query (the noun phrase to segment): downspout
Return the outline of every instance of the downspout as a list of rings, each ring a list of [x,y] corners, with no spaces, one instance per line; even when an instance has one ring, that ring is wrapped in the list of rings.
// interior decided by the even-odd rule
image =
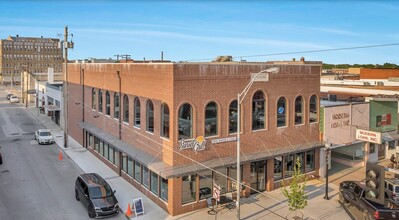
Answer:
[[[120,71],[117,71],[117,73],[119,81],[119,140],[121,140],[121,136],[122,122],[122,116],[121,118],[122,112],[122,106],[121,85],[121,80]],[[119,158],[118,171],[120,177],[122,174],[122,166],[123,156],[121,151],[119,151]]]

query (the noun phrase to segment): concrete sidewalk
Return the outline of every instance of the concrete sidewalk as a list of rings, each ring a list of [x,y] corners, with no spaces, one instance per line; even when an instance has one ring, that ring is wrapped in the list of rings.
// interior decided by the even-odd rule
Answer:
[[[39,113],[37,108],[31,106],[27,108],[31,115],[35,118],[46,128],[52,131],[55,138],[56,143],[66,156],[85,172],[94,172],[98,173],[108,181],[112,188],[117,191],[116,195],[123,213],[127,209],[128,203],[132,204],[132,200],[138,198],[142,198],[144,203],[145,215],[137,218],[140,219],[173,219],[192,220],[213,219],[216,217],[207,213],[207,208],[200,210],[173,217],[145,196],[138,190],[103,163],[87,150],[71,138],[69,138],[69,144],[68,148],[64,148],[63,130],[51,120],[48,116]],[[304,219],[332,219],[347,220],[351,219],[338,202],[338,186],[334,184],[329,184],[330,200],[323,200],[325,187],[324,182],[319,180],[313,180],[308,182],[306,191],[308,196],[308,205],[304,210]],[[279,189],[269,192],[267,192],[242,199],[241,214],[241,219],[292,219],[293,216],[288,209],[287,200]],[[224,209],[217,214],[218,219],[236,219],[236,209],[230,210]]]

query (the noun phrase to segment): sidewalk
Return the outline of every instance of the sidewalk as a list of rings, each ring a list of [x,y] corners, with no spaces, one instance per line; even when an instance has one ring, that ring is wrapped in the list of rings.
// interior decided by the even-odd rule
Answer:
[[[71,138],[69,140],[70,144],[68,148],[64,148],[63,130],[48,117],[43,114],[39,114],[37,108],[30,106],[27,109],[43,126],[52,131],[56,142],[60,149],[79,167],[85,172],[94,172],[98,173],[106,179],[113,189],[117,191],[116,195],[123,213],[127,209],[128,203],[132,204],[132,200],[136,198],[142,198],[146,215],[138,217],[138,219],[144,219],[191,220],[213,219],[216,217],[207,213],[208,208],[172,217],[147,197],[94,156],[94,155],[80,145]],[[304,219],[310,220],[317,219],[334,220],[332,219],[349,220],[350,218],[338,202],[338,186],[334,184],[329,184],[329,192],[330,200],[323,200],[325,187],[324,181],[316,180],[312,180],[307,183],[308,206],[304,210]],[[284,219],[288,216],[291,220],[293,216],[288,209],[287,200],[279,189],[269,192],[267,192],[242,199],[241,212],[241,219]],[[231,211],[224,209],[216,215],[218,219],[236,219],[236,208]]]

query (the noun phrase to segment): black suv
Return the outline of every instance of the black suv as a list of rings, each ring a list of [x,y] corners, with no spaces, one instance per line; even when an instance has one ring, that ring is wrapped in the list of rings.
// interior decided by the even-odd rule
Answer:
[[[87,173],[79,175],[75,182],[75,197],[77,201],[81,201],[88,209],[88,214],[90,218],[108,216],[120,213],[119,212],[119,207],[118,202],[114,194],[117,191],[113,191],[109,185],[102,177],[95,173]]]

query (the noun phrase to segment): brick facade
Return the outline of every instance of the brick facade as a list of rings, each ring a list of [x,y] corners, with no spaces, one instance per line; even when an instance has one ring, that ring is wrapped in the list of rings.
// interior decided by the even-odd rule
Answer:
[[[244,157],[283,148],[291,147],[292,151],[285,154],[298,152],[307,144],[319,141],[318,122],[309,123],[309,104],[311,96],[317,96],[317,110],[319,106],[321,62],[302,62],[232,63],[149,63],[89,64],[68,64],[68,79],[69,101],[68,106],[69,134],[83,146],[87,146],[85,130],[80,126],[81,122],[88,123],[115,137],[127,142],[135,148],[147,153],[171,167],[182,167],[192,165],[194,160],[200,163],[219,158],[236,158],[236,142],[228,142],[212,144],[210,140],[237,136],[229,133],[229,106],[249,83],[251,74],[272,67],[279,67],[280,71],[276,74],[269,74],[269,82],[254,82],[242,103],[241,112],[242,122],[240,139],[243,164],[243,180],[250,186],[250,169],[251,159]],[[192,137],[205,136],[205,106],[211,102],[215,102],[217,106],[217,135],[206,138],[206,149],[197,153],[192,150],[179,150],[179,108],[187,102],[192,108]],[[168,203],[164,201],[120,170],[122,167],[111,164],[94,150],[90,148],[93,153],[145,194],[172,215],[177,215],[207,206],[205,200],[199,200],[197,183],[196,198],[194,202],[182,205],[182,175],[168,179]],[[257,91],[262,91],[266,99],[265,129],[252,131],[252,98]],[[119,123],[119,120],[114,118],[114,94],[120,90],[121,94],[120,101],[120,113],[123,114],[123,96],[127,95],[129,99],[129,123]],[[265,186],[267,191],[280,187],[280,183],[274,181],[274,157],[278,154],[263,158],[267,171]],[[169,106],[170,138],[161,137],[161,106],[163,102]],[[286,97],[287,126],[277,128],[277,102],[280,97]],[[150,99],[154,106],[154,133],[146,131],[146,103]],[[295,125],[295,99],[299,96],[303,96],[303,110],[304,124]],[[92,109],[92,93],[93,89],[97,92],[101,88],[103,96],[103,113],[98,112],[98,109]],[[141,128],[134,127],[134,111],[133,100],[137,97],[140,101]],[[319,162],[319,146],[312,146],[315,152],[313,176],[318,176]],[[110,94],[110,116],[105,116],[105,96],[107,90]],[[245,194],[251,193],[248,186]],[[119,88],[119,71],[121,87]]]

